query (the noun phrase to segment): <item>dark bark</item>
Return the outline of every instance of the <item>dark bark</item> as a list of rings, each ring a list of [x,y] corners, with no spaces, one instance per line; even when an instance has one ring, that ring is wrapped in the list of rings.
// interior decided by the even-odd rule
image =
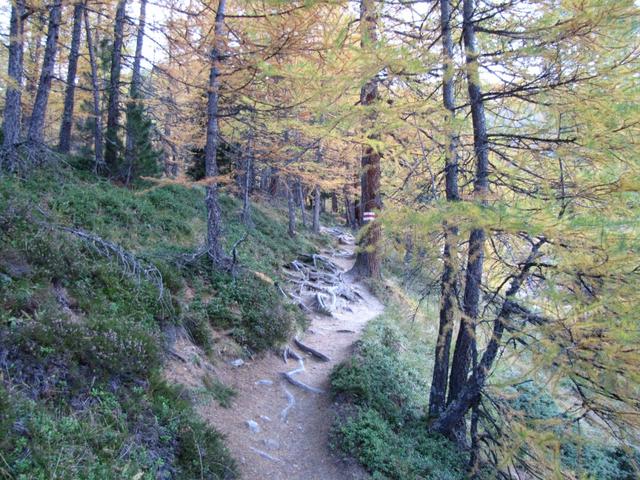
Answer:
[[[471,359],[471,353],[476,343],[475,330],[479,305],[483,268],[485,233],[483,229],[477,228],[470,233],[462,315],[450,373],[448,403],[453,402],[459,395],[467,380]],[[478,70],[478,56],[476,44],[474,18],[474,0],[463,0],[463,41],[466,53],[466,73],[474,136],[474,152],[476,160],[476,168],[474,184],[474,194],[476,199],[484,203],[488,190],[488,145],[485,114]],[[464,423],[461,418],[453,436],[461,439],[461,432],[464,428]]]
[[[492,334],[488,344],[482,357],[469,380],[465,383],[458,396],[449,403],[444,411],[434,422],[431,426],[431,430],[442,434],[449,435],[456,430],[458,425],[464,421],[464,417],[467,412],[479,399],[480,394],[485,385],[489,373],[497,356],[505,326],[511,314],[520,310],[513,300],[528,276],[530,271],[539,255],[539,249],[546,242],[543,238],[533,245],[530,253],[517,276],[514,277],[506,293],[504,302],[494,322]]]
[[[77,68],[81,38],[84,6],[84,2],[79,2],[74,5],[73,16],[73,24],[72,35],[66,79],[66,86],[63,113],[59,136],[58,150],[63,153],[69,153],[71,144],[71,135],[73,120],[75,87]]]
[[[219,64],[221,60],[223,44],[222,38],[224,23],[224,15],[226,0],[219,0],[215,19],[214,42],[210,55],[211,64],[208,88],[207,121],[207,134],[205,150],[205,176],[208,180],[205,201],[207,209],[207,251],[215,267],[222,267],[225,261],[221,245],[222,218],[218,198],[218,187],[216,178],[218,174],[217,158],[216,157],[219,131],[218,122],[219,87]]]
[[[4,117],[3,122],[3,148],[7,165],[2,165],[4,155],[0,156],[0,171],[4,168],[13,171],[17,157],[15,147],[19,140],[22,110],[21,109],[21,93],[23,74],[23,41],[25,0],[17,0],[12,4],[10,24],[10,35],[8,65],[8,72],[9,82],[6,88]]]
[[[305,204],[305,200],[304,187],[300,179],[296,180],[296,192],[300,210],[302,224],[306,229],[307,225],[307,221]]]
[[[444,410],[446,403],[447,381],[453,328],[456,315],[457,303],[457,227],[444,224],[444,233],[443,271],[441,279],[441,296],[439,316],[439,330],[435,353],[435,358],[429,402],[429,416],[437,416]],[[458,139],[452,125],[455,116],[454,75],[453,67],[454,57],[451,24],[452,9],[451,0],[441,0],[441,31],[443,47],[443,61],[444,65],[443,82],[443,104],[447,113],[445,121],[449,129],[446,157],[446,199],[450,202],[459,201],[458,180],[458,158],[457,149]]]
[[[380,191],[380,153],[371,146],[366,145],[361,160],[362,171],[361,176],[361,213],[380,210],[382,206]],[[361,240],[352,272],[357,276],[370,278],[380,276],[380,261],[378,247],[381,232],[379,223],[374,221],[367,225],[367,229]],[[371,44],[377,42],[377,18],[375,0],[362,0],[360,10],[361,48],[366,50],[370,48]],[[365,107],[375,104],[378,100],[378,82],[376,78],[372,78],[361,88],[360,97],[360,104]],[[368,122],[375,123],[375,113],[369,115]],[[372,135],[370,139],[377,139],[377,135]]]
[[[92,33],[87,9],[85,7],[84,14],[85,32],[91,72],[93,109],[94,121],[94,152],[95,156],[94,171],[97,173],[104,168],[102,128],[102,114],[100,106],[101,102],[100,97],[100,90],[98,70],[96,57],[96,53],[92,37]]]
[[[251,205],[250,198],[252,179],[254,172],[253,163],[253,132],[250,132],[249,135],[247,152],[244,156],[244,163],[243,168],[244,172],[242,176],[243,182],[242,188],[243,198],[243,205],[241,219],[243,223],[246,227],[252,227],[253,225],[251,214]]]
[[[108,89],[107,121],[105,139],[105,161],[112,174],[116,173],[118,157],[119,145],[118,133],[119,129],[119,115],[120,111],[119,107],[121,63],[124,38],[124,26],[127,0],[119,0],[116,11],[114,26],[114,39],[112,49],[111,66]]]
[[[314,189],[313,213],[312,228],[313,233],[318,234],[320,231],[320,216],[321,194],[320,188],[317,184]]]
[[[288,216],[288,233],[290,237],[294,238],[296,235],[296,230],[295,205],[294,192],[291,183],[293,183],[289,180],[286,185],[287,189]]]
[[[50,8],[48,24],[47,37],[45,49],[38,87],[32,111],[28,129],[27,138],[29,142],[38,143],[42,143],[44,139],[44,130],[45,118],[54,70],[61,17],[61,0],[56,0]]]
[[[127,170],[125,182],[128,186],[134,171],[134,150],[135,144],[138,139],[135,138],[135,130],[132,117],[132,109],[138,108],[142,107],[140,100],[141,96],[141,62],[145,28],[146,22],[146,8],[147,0],[140,0],[139,20],[136,41],[136,45],[129,96],[130,96],[127,112],[126,140],[125,145],[125,163]]]
[[[338,212],[338,197],[336,192],[334,190],[331,195],[331,210],[334,214]]]

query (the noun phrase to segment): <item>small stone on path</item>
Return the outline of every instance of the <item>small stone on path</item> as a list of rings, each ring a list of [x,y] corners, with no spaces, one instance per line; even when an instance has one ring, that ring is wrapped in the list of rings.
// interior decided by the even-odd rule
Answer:
[[[260,427],[257,422],[256,422],[252,420],[247,420],[246,423],[249,429],[254,433],[258,433],[261,431]]]

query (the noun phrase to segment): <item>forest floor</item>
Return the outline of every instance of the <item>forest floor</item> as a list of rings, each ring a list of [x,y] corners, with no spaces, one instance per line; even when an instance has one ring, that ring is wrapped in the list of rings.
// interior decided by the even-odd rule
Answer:
[[[179,383],[196,386],[198,382],[196,378],[188,379],[206,368],[213,371],[219,382],[234,389],[237,394],[229,408],[223,408],[211,395],[199,403],[198,409],[203,418],[227,436],[227,446],[238,463],[241,477],[248,480],[261,479],[316,480],[363,479],[369,477],[358,465],[340,460],[329,448],[329,437],[334,414],[330,392],[330,374],[335,366],[349,357],[354,343],[368,321],[383,312],[383,306],[364,285],[342,274],[346,286],[360,293],[357,302],[338,298],[332,317],[309,312],[309,327],[299,338],[306,345],[328,356],[331,361],[320,361],[291,344],[290,348],[302,358],[302,362],[289,358],[286,365],[282,355],[269,353],[235,366],[230,362],[195,367],[177,362],[169,369],[168,376]],[[345,273],[353,265],[353,244],[341,242],[338,248],[322,252]],[[314,393],[289,383],[282,374],[299,368],[303,362],[305,370],[295,374],[295,379],[323,392]],[[190,346],[178,341],[175,347],[182,356],[189,357]],[[312,296],[306,295],[305,304],[311,304]],[[339,236],[334,229],[333,236]]]

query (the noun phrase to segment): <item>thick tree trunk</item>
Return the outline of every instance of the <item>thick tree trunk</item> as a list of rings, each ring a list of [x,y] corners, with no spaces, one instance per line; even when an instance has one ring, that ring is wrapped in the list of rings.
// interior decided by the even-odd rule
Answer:
[[[127,109],[126,141],[125,146],[125,163],[127,170],[125,184],[129,184],[134,172],[134,165],[135,145],[138,139],[135,136],[135,127],[132,112],[133,109],[138,109],[143,108],[139,100],[141,97],[141,62],[145,28],[146,22],[146,8],[147,0],[140,0],[140,4],[139,21],[136,40],[136,45],[130,90],[130,97]]]
[[[477,228],[470,233],[462,315],[450,373],[448,402],[452,403],[460,394],[468,378],[472,352],[475,348],[476,338],[476,323],[478,314],[483,268],[485,233],[483,229]],[[477,200],[484,203],[488,192],[488,145],[484,107],[479,77],[474,19],[474,0],[463,0],[463,39],[466,53],[467,83],[471,109],[474,134],[474,151],[476,159],[476,171],[474,185],[474,194]],[[465,428],[464,421],[460,419],[452,436],[461,439]]]
[[[288,216],[288,233],[290,237],[294,238],[296,236],[296,232],[295,225],[296,227],[295,209],[295,204],[294,193],[291,180],[289,180],[286,185],[287,189]]]
[[[73,26],[66,81],[66,85],[63,114],[62,119],[59,136],[58,150],[63,153],[68,153],[70,149],[74,107],[75,85],[81,38],[82,27],[84,6],[84,2],[80,2],[75,4],[73,12]]]
[[[22,109],[21,108],[21,96],[23,73],[23,18],[25,11],[25,0],[17,0],[12,4],[10,24],[10,34],[8,68],[9,81],[6,87],[5,106],[3,124],[3,155],[0,155],[0,173],[4,167],[10,171],[14,169],[17,158],[16,145],[19,141]],[[7,164],[3,166],[3,156]]]
[[[44,139],[44,130],[45,118],[54,70],[61,17],[61,0],[56,0],[50,8],[46,44],[41,72],[35,100],[29,124],[27,136],[28,141],[34,143],[42,143]]]
[[[443,273],[441,279],[441,295],[439,317],[439,329],[436,349],[429,404],[429,415],[433,417],[438,416],[444,409],[446,404],[447,380],[449,369],[450,351],[457,304],[457,227],[444,225],[444,231]],[[457,149],[458,139],[453,129],[453,123],[455,112],[455,106],[453,68],[454,63],[453,42],[451,32],[451,21],[452,9],[451,0],[441,0],[441,33],[442,37],[444,62],[443,81],[443,104],[447,112],[445,122],[448,126],[449,130],[446,154],[446,199],[450,202],[459,201],[458,180],[458,160]]]
[[[362,171],[361,176],[361,213],[382,209],[380,191],[380,153],[370,146],[366,144],[361,160]],[[378,249],[378,245],[381,234],[380,224],[374,220],[366,226],[367,230],[364,235],[358,250],[355,264],[351,271],[361,277],[378,277],[380,273],[380,261]],[[369,49],[372,43],[377,42],[377,18],[375,0],[362,0],[360,13],[361,33],[361,49]],[[377,79],[373,78],[362,87],[360,94],[360,104],[365,107],[375,104],[378,99],[378,84]],[[375,122],[375,113],[368,116],[371,122]],[[370,139],[376,139],[373,135]]]
[[[218,136],[219,132],[218,123],[219,81],[219,63],[221,59],[223,44],[222,38],[224,23],[224,15],[226,0],[219,0],[215,19],[214,44],[210,54],[211,64],[208,88],[207,123],[207,134],[205,152],[205,176],[208,180],[205,201],[207,209],[207,251],[215,267],[224,266],[225,258],[222,251],[221,242],[222,221],[220,207],[218,199],[218,188],[216,178],[218,174],[217,158]]]
[[[84,14],[85,32],[91,72],[93,109],[94,121],[94,153],[95,157],[94,170],[98,174],[104,167],[102,128],[102,116],[101,107],[99,77],[96,57],[96,53],[92,37],[92,33],[87,9],[85,7]]]
[[[338,212],[338,197],[336,192],[334,190],[331,195],[331,210],[334,214]]]
[[[320,230],[320,216],[321,194],[320,188],[317,184],[314,189],[313,214],[313,219],[312,230],[314,234],[319,234]]]
[[[119,143],[118,135],[119,125],[119,109],[120,81],[122,50],[124,39],[124,25],[126,13],[126,6],[127,0],[119,0],[116,11],[114,27],[114,39],[112,48],[111,67],[108,88],[107,122],[105,140],[105,158],[106,164],[112,175],[116,173],[118,159]]]
[[[512,312],[517,311],[517,307],[513,300],[528,276],[531,269],[539,255],[539,249],[547,241],[543,239],[534,244],[529,255],[523,264],[520,272],[513,279],[506,293],[504,302],[494,322],[492,335],[480,361],[474,371],[470,379],[466,382],[456,398],[449,402],[445,410],[434,422],[431,426],[431,430],[450,436],[452,432],[458,433],[458,428],[468,410],[479,400],[479,396],[486,383],[487,377],[492,367],[497,355],[506,324]]]

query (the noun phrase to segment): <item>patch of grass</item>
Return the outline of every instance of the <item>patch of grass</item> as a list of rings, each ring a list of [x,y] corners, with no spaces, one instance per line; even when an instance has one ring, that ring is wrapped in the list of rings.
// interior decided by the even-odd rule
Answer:
[[[234,339],[250,354],[281,344],[304,319],[299,309],[285,304],[274,282],[279,280],[280,267],[301,252],[315,252],[319,240],[304,231],[293,241],[286,234],[286,215],[278,207],[253,206],[255,226],[239,250],[240,266],[237,277],[213,271],[206,260],[182,269],[175,260],[182,254],[196,251],[205,238],[203,190],[176,186],[153,187],[146,190],[128,190],[61,164],[23,179],[7,176],[0,178],[0,371],[4,372],[0,378],[0,477],[45,479],[52,478],[234,478],[235,466],[224,446],[223,436],[197,420],[192,405],[185,401],[179,392],[158,379],[162,368],[165,325],[183,324],[196,342],[211,352],[211,327],[229,329]],[[47,224],[79,227],[120,245],[161,270],[166,293],[165,301],[159,301],[157,289],[80,240]],[[239,221],[240,202],[224,193],[221,198],[226,227],[224,242],[227,250],[246,231]],[[235,392],[227,386],[213,382],[207,388],[222,405],[229,405]],[[193,298],[183,298],[186,285],[193,289]]]
[[[213,396],[222,407],[226,408],[230,408],[233,400],[237,395],[237,391],[231,387],[226,385],[217,379],[207,375],[203,379],[204,387],[207,393]]]

